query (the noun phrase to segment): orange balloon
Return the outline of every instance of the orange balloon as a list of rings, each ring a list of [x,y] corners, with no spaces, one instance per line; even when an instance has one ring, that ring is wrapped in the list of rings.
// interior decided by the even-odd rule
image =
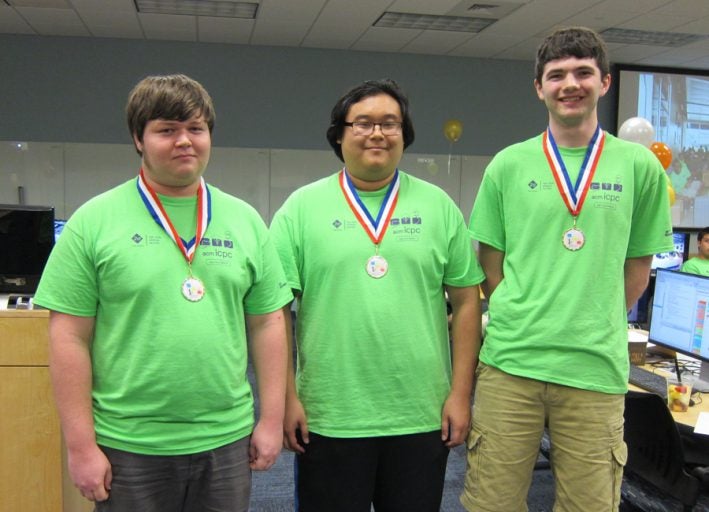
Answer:
[[[664,143],[660,142],[653,142],[650,147],[651,151],[656,155],[664,169],[667,170],[672,162],[672,152],[670,148]]]
[[[443,130],[445,136],[449,141],[453,143],[458,141],[462,133],[463,129],[462,122],[456,119],[449,119],[444,123]]]
[[[668,190],[669,202],[670,206],[673,206],[676,200],[676,194],[672,186],[668,184]]]

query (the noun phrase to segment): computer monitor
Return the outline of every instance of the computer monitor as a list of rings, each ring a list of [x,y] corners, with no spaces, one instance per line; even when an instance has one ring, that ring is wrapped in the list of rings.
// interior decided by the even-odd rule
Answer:
[[[627,317],[628,323],[638,327],[646,328],[648,323],[649,317],[650,300],[654,289],[654,276],[652,276],[649,285],[629,311]]]
[[[36,290],[41,275],[55,241],[54,218],[54,207],[42,206],[12,205],[0,205],[0,293],[13,294],[33,294]]]
[[[709,390],[709,348],[709,277],[662,269],[658,269],[656,274],[651,317],[650,316],[649,342],[697,358],[701,360],[700,380],[694,385],[697,390]]]
[[[680,270],[683,263],[688,259],[690,243],[690,232],[673,232],[674,250],[668,252],[655,254],[652,261],[651,268],[654,274],[656,269]]]

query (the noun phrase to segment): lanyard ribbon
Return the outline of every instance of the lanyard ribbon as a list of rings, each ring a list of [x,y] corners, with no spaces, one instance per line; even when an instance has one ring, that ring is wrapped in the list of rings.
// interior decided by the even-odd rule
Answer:
[[[581,210],[594,175],[603,149],[605,138],[605,133],[598,125],[587,149],[575,186],[571,185],[571,180],[552,134],[549,128],[543,133],[543,149],[555,180],[558,189],[567,208],[573,217],[578,216]]]
[[[137,180],[138,191],[148,211],[155,221],[172,239],[178,247],[188,263],[191,264],[197,247],[206,231],[211,218],[211,194],[202,177],[200,177],[200,183],[197,193],[197,212],[196,235],[191,240],[186,241],[180,237],[170,219],[157,195],[144,178],[144,173],[142,167]]]
[[[374,244],[378,245],[384,237],[397,202],[400,183],[398,168],[395,172],[394,177],[390,183],[376,219],[373,218],[360,198],[345,169],[340,172],[339,179],[339,183],[348,204],[359,222]]]

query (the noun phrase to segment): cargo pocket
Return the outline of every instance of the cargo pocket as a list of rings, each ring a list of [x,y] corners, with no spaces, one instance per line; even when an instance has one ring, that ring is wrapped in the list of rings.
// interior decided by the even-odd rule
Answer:
[[[612,467],[613,487],[613,509],[617,510],[620,504],[621,498],[621,488],[624,468],[627,462],[628,455],[628,451],[626,443],[622,441],[611,449],[612,455],[612,459],[611,463]]]
[[[479,480],[478,476],[482,466],[481,458],[482,458],[480,447],[482,437],[482,433],[471,429],[467,439],[467,468],[465,478],[463,494],[462,499],[477,497],[479,494]]]

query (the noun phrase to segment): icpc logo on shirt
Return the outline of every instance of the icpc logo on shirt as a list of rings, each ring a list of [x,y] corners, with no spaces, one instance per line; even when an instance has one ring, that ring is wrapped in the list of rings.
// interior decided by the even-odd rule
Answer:
[[[601,181],[595,181],[591,183],[588,197],[596,208],[615,209],[616,205],[620,202],[623,196],[623,185],[619,176],[617,177],[615,182]]]
[[[392,236],[398,240],[403,241],[418,241],[423,231],[423,220],[419,213],[415,213],[405,214],[391,218],[388,230],[388,235]]]

